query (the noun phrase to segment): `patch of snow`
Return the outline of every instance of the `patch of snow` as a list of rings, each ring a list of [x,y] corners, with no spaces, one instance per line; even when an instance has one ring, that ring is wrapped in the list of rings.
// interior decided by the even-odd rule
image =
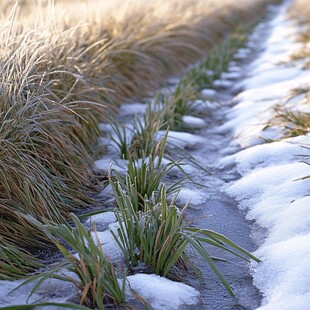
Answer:
[[[224,79],[229,80],[235,80],[240,78],[241,76],[241,71],[239,70],[240,71],[225,72],[221,74],[221,79],[226,80]]]
[[[113,131],[113,129],[110,123],[100,123],[99,125],[99,129],[103,132],[112,133]]]
[[[239,173],[245,174],[252,169],[260,167],[266,167],[272,165],[280,165],[289,162],[293,160],[302,160],[302,156],[309,155],[310,157],[310,151],[302,147],[303,144],[310,141],[309,135],[306,135],[266,144],[256,145],[225,158],[221,160],[221,163],[224,167],[226,163],[229,165],[236,160]]]
[[[174,85],[178,84],[180,80],[180,78],[178,77],[171,77],[170,79],[169,77],[168,83]]]
[[[123,104],[121,105],[119,110],[119,114],[123,116],[132,115],[141,114],[145,113],[148,107],[148,104],[144,103],[130,103],[126,104]]]
[[[119,261],[123,259],[123,254],[120,248],[116,242],[111,232],[112,230],[117,236],[117,230],[119,227],[118,221],[109,225],[109,229],[106,230],[102,232],[91,232],[92,237],[95,241],[97,244],[97,238],[102,246],[104,254],[108,256],[109,256],[112,261]]]
[[[214,87],[227,88],[229,88],[233,86],[235,84],[232,81],[228,80],[215,80],[213,83]]]
[[[89,225],[97,224],[104,225],[108,225],[116,221],[116,218],[114,212],[112,212],[108,211],[110,212],[105,212],[91,216],[87,219],[86,223]]]
[[[178,282],[174,282],[165,278],[152,274],[135,274],[127,277],[131,287],[133,289],[140,295],[156,310],[176,310],[183,306],[190,305],[194,305],[198,302],[199,298],[199,292],[194,288],[183,283]]]
[[[295,110],[303,109],[301,97],[286,101],[292,89],[310,83],[310,76],[309,71],[301,70],[301,66],[290,67],[283,64],[301,45],[294,43],[295,37],[299,30],[294,24],[286,19],[285,14],[288,3],[283,6],[281,14],[270,23],[271,34],[263,48],[262,54],[248,68],[248,78],[239,84],[245,90],[235,98],[236,104],[232,111],[227,115],[229,120],[226,124],[221,127],[222,130],[232,129],[235,137],[233,144],[241,146],[242,150],[221,160],[220,165],[224,168],[236,164],[238,171],[242,177],[228,185],[226,192],[237,200],[240,208],[247,211],[247,219],[252,220],[268,231],[265,240],[260,240],[261,245],[254,254],[261,259],[262,263],[253,265],[253,281],[264,296],[262,305],[258,310],[305,310],[309,308],[310,300],[310,215],[309,211],[310,199],[310,179],[301,179],[310,175],[310,166],[301,162],[303,155],[309,156],[309,150],[300,146],[309,146],[310,140],[310,134],[269,143],[261,139],[277,139],[283,135],[280,129],[276,127],[270,127],[266,130],[265,126],[274,115],[272,108],[277,104],[282,104]],[[252,36],[251,40],[257,41],[266,26],[261,25]]]
[[[108,170],[111,165],[112,169],[113,169],[119,172],[123,172],[127,170],[128,160],[123,160],[119,159],[114,161],[107,157],[103,157],[103,158],[94,162],[97,169],[99,169],[103,171],[108,171]]]
[[[202,193],[201,191],[191,189],[187,188],[182,188],[178,196],[178,202],[179,202],[184,205],[188,202],[191,204],[189,205],[199,205],[205,202],[206,198],[205,197]]]
[[[233,73],[240,74],[242,71],[241,67],[237,65],[230,63],[229,67],[228,68],[228,72]]]
[[[185,132],[168,131],[167,146],[170,147],[177,147],[182,148],[189,147],[193,147],[197,145],[205,142],[204,138],[198,135],[192,134]],[[159,131],[156,135],[156,139],[159,139],[158,140],[166,134],[166,131]]]
[[[219,104],[215,101],[211,101],[198,99],[199,100],[195,100],[191,106],[195,111],[202,112],[215,109],[218,108]]]
[[[210,98],[214,98],[216,96],[217,92],[216,90],[212,89],[206,89],[208,88],[201,90],[201,93],[202,97],[206,98],[206,99]]]
[[[203,119],[196,117],[188,115],[186,115],[182,117],[183,122],[188,126],[194,128],[202,128],[206,126],[206,122]]]
[[[238,60],[247,58],[249,56],[250,52],[251,51],[247,48],[240,48],[234,56],[234,58]]]

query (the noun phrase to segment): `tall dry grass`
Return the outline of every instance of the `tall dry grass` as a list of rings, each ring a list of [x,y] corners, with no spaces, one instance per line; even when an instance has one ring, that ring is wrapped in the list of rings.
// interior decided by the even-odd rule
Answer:
[[[276,1],[270,0],[217,1],[213,0],[177,1],[101,1],[97,0],[81,1],[22,1],[16,7],[11,0],[3,0],[0,5],[0,205],[0,279],[7,264],[18,267],[18,259],[11,261],[9,257],[18,257],[21,261],[23,253],[16,250],[32,250],[46,244],[46,237],[24,217],[29,214],[41,221],[48,220],[58,223],[65,221],[69,212],[91,204],[90,194],[97,191],[96,179],[92,172],[92,154],[99,134],[98,121],[109,114],[123,101],[130,101],[146,96],[152,91],[164,84],[167,77],[179,73],[188,65],[195,62],[216,44],[226,38],[237,26],[251,22],[263,13],[267,4]],[[3,255],[4,251],[12,255]]]

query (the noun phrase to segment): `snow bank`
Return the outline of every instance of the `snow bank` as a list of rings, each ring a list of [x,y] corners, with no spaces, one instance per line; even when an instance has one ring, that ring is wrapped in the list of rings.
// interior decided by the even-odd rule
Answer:
[[[309,209],[310,203],[310,179],[301,179],[310,175],[310,166],[302,162],[303,156],[310,156],[310,150],[301,146],[310,146],[310,135],[306,135],[269,143],[265,142],[263,138],[277,139],[282,136],[281,131],[276,128],[272,128],[266,131],[265,126],[273,115],[272,107],[277,104],[286,102],[289,93],[293,88],[310,82],[310,76],[309,71],[303,71],[296,67],[292,68],[284,65],[281,61],[288,58],[291,52],[299,47],[293,41],[298,28],[286,20],[283,11],[271,24],[271,34],[264,47],[264,51],[256,61],[250,65],[247,79],[241,83],[245,90],[235,99],[237,103],[228,116],[229,120],[221,129],[232,129],[235,137],[234,145],[240,145],[244,150],[223,159],[220,164],[224,167],[236,162],[238,171],[243,178],[228,185],[226,191],[239,202],[240,208],[247,211],[247,218],[255,221],[262,227],[267,230],[267,236],[265,240],[260,240],[260,247],[254,254],[260,258],[263,262],[252,266],[254,283],[263,294],[264,298],[260,310],[273,310],[277,309],[298,310],[304,310],[309,309],[310,301],[310,217]],[[300,103],[293,100],[289,104],[295,107]],[[258,29],[256,35],[260,35]]]

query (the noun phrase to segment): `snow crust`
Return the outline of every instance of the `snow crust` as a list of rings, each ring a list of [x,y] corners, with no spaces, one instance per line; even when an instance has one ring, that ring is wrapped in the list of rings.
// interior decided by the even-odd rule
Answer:
[[[108,225],[116,221],[116,218],[114,212],[103,212],[89,217],[86,222],[86,224],[88,224],[90,226],[94,224],[98,225],[99,224],[104,225]]]

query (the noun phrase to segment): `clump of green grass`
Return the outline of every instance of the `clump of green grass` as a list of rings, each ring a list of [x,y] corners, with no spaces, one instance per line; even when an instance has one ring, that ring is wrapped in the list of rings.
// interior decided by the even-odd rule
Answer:
[[[195,114],[193,104],[194,101],[199,98],[198,92],[193,88],[191,84],[184,85],[178,84],[174,91],[170,94],[166,95],[161,95],[156,98],[158,103],[162,108],[158,113],[159,114],[159,118],[164,120],[162,128],[168,128],[175,131],[184,130],[188,129],[186,125],[183,120],[183,116]]]
[[[228,39],[215,46],[199,64],[193,68],[188,71],[181,79],[179,83],[178,87],[182,88],[183,87],[190,86],[197,91],[199,91],[204,88],[208,88],[213,86],[213,82],[219,78],[223,72],[227,71],[229,63],[232,61],[237,50],[245,45],[249,31],[253,26],[253,24],[246,27],[240,27],[234,31]]]
[[[183,223],[184,214],[186,207],[180,212],[175,204],[180,185],[184,181],[186,176],[168,188],[163,182],[165,176],[175,167],[183,171],[180,164],[172,162],[167,164],[162,163],[167,135],[158,143],[152,154],[148,158],[143,158],[138,162],[130,160],[128,166],[128,170],[125,176],[115,171],[110,171],[110,183],[113,189],[119,210],[115,210],[115,214],[120,226],[117,231],[112,233],[123,253],[127,262],[134,267],[140,262],[157,274],[164,276],[171,275],[176,276],[170,271],[184,268],[188,265],[192,267],[200,277],[200,272],[192,263],[185,250],[189,246],[193,247],[206,261],[225,286],[229,293],[233,295],[232,290],[215,265],[212,258],[202,244],[206,243],[232,253],[246,260],[250,258],[258,260],[247,251],[239,247],[224,236],[208,230],[188,226]],[[169,204],[167,198],[173,194],[175,195]]]
[[[168,131],[165,136],[157,143],[149,156],[141,158],[137,160],[130,159],[127,168],[125,176],[110,168],[110,181],[120,183],[123,188],[126,189],[126,193],[131,197],[137,207],[136,211],[143,210],[145,209],[145,199],[149,199],[153,196],[157,198],[154,199],[160,199],[160,193],[164,178],[168,176],[171,171],[175,168],[179,170],[185,176],[170,186],[166,190],[169,195],[174,193],[180,189],[180,184],[187,179],[191,180],[190,176],[187,175],[182,168],[182,160],[174,161],[171,158],[167,163],[163,163]]]
[[[184,214],[186,207],[180,212],[175,205],[176,195],[169,204],[167,200],[167,193],[164,185],[161,186],[160,195],[160,202],[153,196],[149,199],[145,198],[144,205],[144,211],[139,211],[138,202],[132,199],[121,185],[117,182],[111,182],[119,209],[115,213],[120,226],[115,234],[113,231],[113,236],[123,252],[127,262],[134,266],[141,262],[146,266],[151,268],[154,273],[164,276],[168,275],[174,266],[182,268],[188,263],[195,270],[198,276],[200,276],[200,272],[192,263],[185,250],[189,245],[195,249],[204,259],[213,271],[219,278],[229,293],[233,296],[233,292],[229,285],[217,268],[212,258],[206,249],[202,244],[208,244],[229,252],[247,261],[249,258],[260,261],[245,250],[235,244],[224,236],[209,230],[184,225],[183,220]],[[240,251],[242,255],[234,251],[235,250]]]
[[[164,121],[162,117],[160,117],[161,112],[156,106],[155,104],[149,103],[147,110],[142,117],[136,116],[132,123],[132,127],[133,128],[129,129],[112,121],[110,123],[112,127],[113,131],[111,138],[115,144],[120,153],[121,158],[127,160],[131,159],[134,160],[139,158],[143,158],[153,153],[156,147],[158,142],[156,138],[156,135],[158,131],[164,128]]]

